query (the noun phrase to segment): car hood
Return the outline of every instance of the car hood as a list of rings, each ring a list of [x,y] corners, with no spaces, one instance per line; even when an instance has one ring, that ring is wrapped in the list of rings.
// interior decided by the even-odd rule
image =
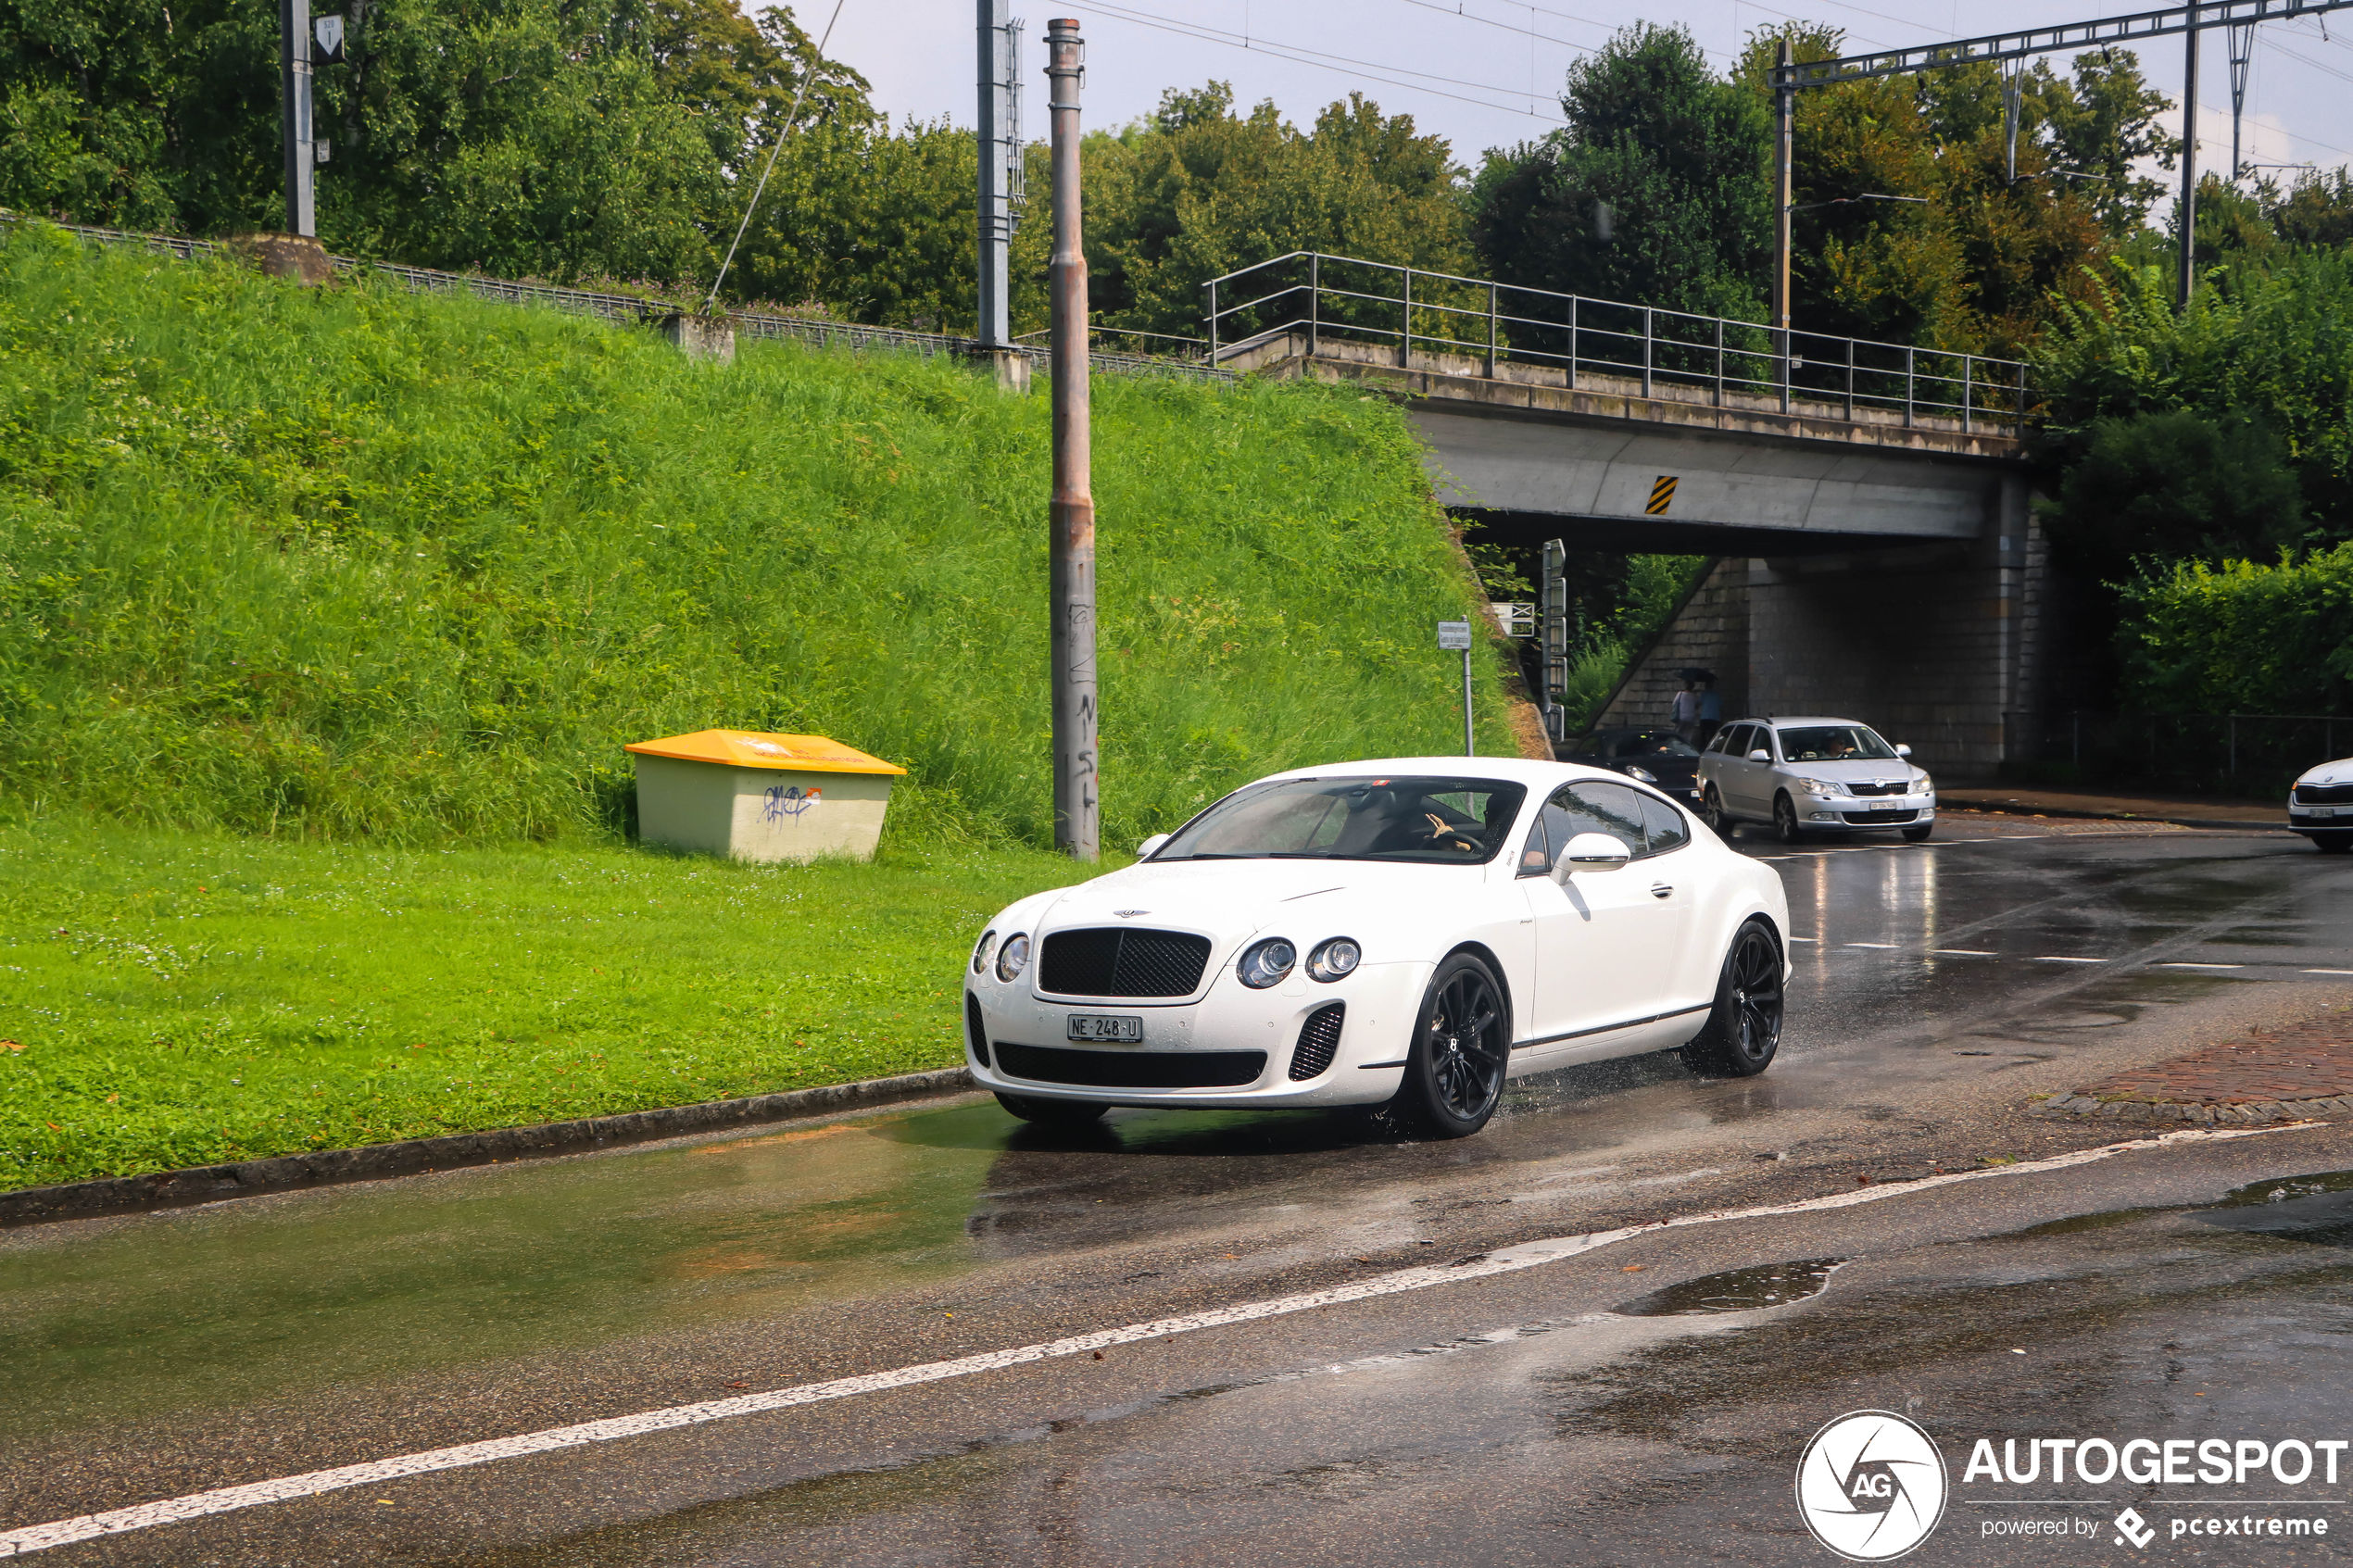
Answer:
[[[2295,781],[2300,784],[2328,785],[2353,784],[2353,759],[2346,759],[2324,763],[2310,770]]]
[[[1435,866],[1362,861],[1229,860],[1144,862],[1065,890],[1038,913],[1037,927],[1040,934],[1097,924],[1182,929],[1209,934],[1217,944],[1219,960],[1233,944],[1265,930],[1307,945],[1334,935],[1351,935],[1365,946],[1366,961],[1380,961],[1378,934],[1394,921],[1424,925],[1439,905],[1477,898],[1487,884],[1489,866]]]
[[[1905,759],[1888,760],[1852,760],[1783,763],[1780,765],[1785,771],[1800,776],[1822,778],[1841,782],[1907,782],[1920,771]]]

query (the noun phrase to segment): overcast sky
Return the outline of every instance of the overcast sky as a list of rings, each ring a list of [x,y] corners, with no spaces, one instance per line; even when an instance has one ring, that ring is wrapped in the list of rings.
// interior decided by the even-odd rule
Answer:
[[[1078,18],[1089,48],[1085,112],[1089,127],[1112,127],[1150,113],[1164,88],[1229,80],[1243,106],[1271,97],[1288,119],[1305,125],[1322,105],[1357,89],[1452,142],[1458,160],[1475,166],[1481,150],[1537,136],[1558,123],[1558,90],[1568,64],[1635,17],[1686,25],[1721,69],[1750,30],[1793,17],[1843,28],[1854,50],[1906,45],[2151,8],[2144,0],[1872,0],[1869,6],[1827,0],[1791,0],[1780,9],[1740,0],[1663,0],[1624,10],[1592,0],[1549,0],[1533,6],[1501,0],[1141,0],[1115,5],[1013,0],[1013,13],[1026,19],[1026,132],[1044,136],[1043,31],[1048,18]],[[2248,162],[2346,164],[2353,155],[2353,9],[2325,34],[2320,18],[2261,23],[2248,76],[2244,157]],[[859,69],[874,85],[877,107],[896,116],[975,120],[975,0],[843,0],[828,54]],[[2199,167],[2219,169],[2230,157],[2230,71],[2220,31],[2203,36]],[[2151,82],[2178,102],[2185,55],[2180,37],[2154,41],[2139,52]],[[824,29],[834,0],[800,0],[795,12],[813,34]]]

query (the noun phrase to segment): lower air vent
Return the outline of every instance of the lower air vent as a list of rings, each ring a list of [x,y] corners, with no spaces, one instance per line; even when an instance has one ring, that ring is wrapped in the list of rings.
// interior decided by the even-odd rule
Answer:
[[[968,991],[965,996],[965,1018],[968,1044],[972,1056],[980,1066],[986,1068],[990,1065],[989,1048],[982,1010],[976,997]]]
[[[1345,1008],[1343,1003],[1331,1003],[1318,1009],[1309,1016],[1302,1029],[1289,1072],[1290,1080],[1302,1083],[1319,1076],[1330,1068],[1340,1037]]]
[[[1125,1088],[1179,1088],[1240,1086],[1254,1083],[1265,1070],[1266,1053],[1258,1051],[1135,1052],[1086,1050],[1035,1047],[1000,1041],[996,1048],[1000,1070],[1009,1076],[1044,1083]]]
[[[1843,812],[1845,822],[1857,824],[1905,823],[1913,822],[1919,817],[1919,810],[1911,809],[1877,809]]]

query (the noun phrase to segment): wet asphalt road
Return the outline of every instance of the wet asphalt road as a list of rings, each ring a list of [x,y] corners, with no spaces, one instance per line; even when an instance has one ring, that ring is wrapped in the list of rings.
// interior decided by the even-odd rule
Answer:
[[[1400,1144],[1311,1113],[1115,1113],[1097,1135],[1045,1136],[970,1098],[736,1136],[0,1235],[0,1529],[487,1437],[960,1356],[1443,1264],[1543,1237],[1877,1188],[1944,1171],[2003,1173],[1846,1208],[1684,1226],[1527,1270],[932,1383],[180,1522],[42,1553],[58,1563],[479,1563],[1831,1562],[1800,1524],[1790,1482],[1808,1434],[1850,1409],[1907,1411],[1944,1445],[1954,1499],[1918,1562],[2065,1562],[2194,1555],[2301,1561],[2353,1552],[2353,1454],[2335,1486],[1961,1483],[1975,1437],[2352,1438],[2353,1196],[2261,1184],[2353,1170],[2353,1126],[2182,1142],[2061,1170],[2003,1168],[2120,1135],[2023,1115],[2035,1097],[2353,998],[2353,866],[2283,835],[2070,830],[2045,822],[1951,819],[1936,843],[1777,851],[1801,945],[1782,1059],[1760,1080],[1708,1083],[1662,1057],[1523,1080],[1487,1133],[1461,1144]],[[2342,1535],[2288,1540],[2169,1538],[2165,1521],[2238,1502],[2333,1520]],[[2145,1550],[2117,1546],[2107,1522],[2129,1502],[2161,1530]],[[2027,1516],[2096,1531],[2063,1537],[1986,1532]]]

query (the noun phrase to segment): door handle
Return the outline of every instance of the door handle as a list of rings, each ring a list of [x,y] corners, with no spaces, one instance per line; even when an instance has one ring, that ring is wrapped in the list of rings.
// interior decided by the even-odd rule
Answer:
[[[1671,884],[1655,884],[1650,890],[1654,897],[1660,898],[1665,898],[1670,897],[1674,890]]]

